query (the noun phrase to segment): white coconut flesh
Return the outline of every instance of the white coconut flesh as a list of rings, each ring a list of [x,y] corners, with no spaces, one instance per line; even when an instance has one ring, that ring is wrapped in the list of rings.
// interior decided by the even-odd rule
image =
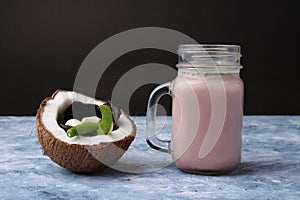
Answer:
[[[87,137],[81,136],[77,136],[70,138],[66,134],[65,130],[60,127],[57,121],[59,117],[63,116],[64,110],[74,102],[79,102],[87,104],[91,104],[100,105],[104,104],[104,102],[95,99],[82,94],[70,91],[64,92],[59,92],[55,95],[54,99],[49,100],[46,105],[43,112],[42,117],[42,121],[46,129],[52,133],[54,137],[63,141],[70,144],[90,145],[94,145],[98,144],[102,142],[112,142],[116,141],[121,140],[132,133],[134,131],[132,125],[127,117],[122,112],[119,119],[117,123],[119,128],[106,135],[88,136]]]

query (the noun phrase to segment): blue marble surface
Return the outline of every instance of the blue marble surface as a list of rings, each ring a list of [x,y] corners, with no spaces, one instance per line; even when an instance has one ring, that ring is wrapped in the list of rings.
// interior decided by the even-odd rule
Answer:
[[[122,159],[111,169],[107,169],[100,173],[88,175],[73,174],[52,162],[49,158],[43,155],[35,131],[35,117],[0,117],[0,131],[1,135],[0,146],[0,199],[193,199],[197,198],[214,199],[300,199],[300,116],[244,116],[242,162],[238,169],[230,174],[223,176],[204,176],[185,173],[177,169],[171,161],[170,155],[154,151],[147,146],[144,139],[145,117],[134,117],[138,129],[137,136],[134,142]],[[170,117],[160,119],[161,129],[164,133],[170,133]]]

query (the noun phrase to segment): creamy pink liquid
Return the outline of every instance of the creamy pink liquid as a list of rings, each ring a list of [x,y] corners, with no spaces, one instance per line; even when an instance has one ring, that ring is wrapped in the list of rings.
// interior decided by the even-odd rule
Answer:
[[[177,167],[183,170],[192,172],[215,173],[220,173],[230,171],[237,167],[240,162],[241,156],[241,136],[243,109],[243,83],[237,74],[217,76],[212,75],[208,76],[194,75],[187,75],[179,74],[175,80],[172,87],[173,94],[172,127],[172,150],[173,159]],[[205,136],[210,133],[210,136]]]

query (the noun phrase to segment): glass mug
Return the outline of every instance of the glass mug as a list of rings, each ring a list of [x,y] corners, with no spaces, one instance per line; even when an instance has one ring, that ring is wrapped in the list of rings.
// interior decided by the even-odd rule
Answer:
[[[178,53],[179,57],[178,70],[178,74],[175,80],[161,85],[154,89],[151,94],[148,101],[146,122],[147,124],[147,136],[146,140],[150,147],[163,152],[171,153],[175,165],[180,169],[187,172],[203,174],[223,174],[232,171],[239,165],[241,158],[241,148],[244,89],[243,82],[240,78],[239,72],[242,67],[240,64],[240,46],[236,45],[194,45],[179,45]],[[155,133],[155,121],[157,104],[161,97],[166,94],[172,95],[172,139],[168,141],[160,139]]]

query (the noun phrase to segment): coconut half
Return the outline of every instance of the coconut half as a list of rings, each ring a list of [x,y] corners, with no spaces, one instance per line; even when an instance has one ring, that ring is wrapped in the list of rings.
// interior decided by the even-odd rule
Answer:
[[[127,150],[134,139],[136,132],[136,126],[127,114],[122,110],[118,122],[119,128],[106,135],[100,135],[87,137],[81,136],[76,136],[72,138],[68,137],[64,129],[59,126],[58,122],[62,119],[65,109],[73,103],[77,101],[82,103],[89,104],[101,105],[105,103],[104,101],[98,100],[73,91],[57,90],[52,96],[43,100],[37,112],[36,119],[36,125],[39,141],[42,147],[44,154],[50,157],[51,160],[63,167],[73,172],[88,173],[98,172],[104,169],[105,167],[113,165]]]

